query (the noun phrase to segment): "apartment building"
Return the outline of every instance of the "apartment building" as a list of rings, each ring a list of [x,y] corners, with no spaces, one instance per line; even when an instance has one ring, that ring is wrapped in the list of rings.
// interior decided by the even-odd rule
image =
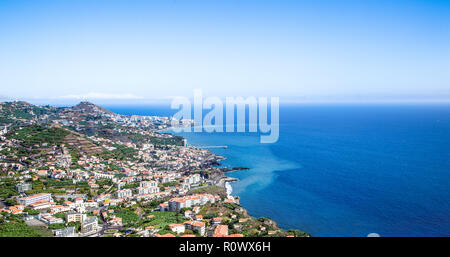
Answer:
[[[210,202],[210,203],[214,203],[219,197],[220,196],[214,196],[210,194],[197,194],[195,195],[186,196],[182,197],[178,197],[170,199],[168,202],[169,211],[178,211],[182,209],[183,208],[187,208],[192,207],[195,205],[204,205]]]
[[[74,222],[78,222],[82,223],[85,219],[86,221],[87,216],[86,214],[74,212],[70,212],[66,214],[65,218],[67,223]]]
[[[136,189],[138,194],[140,195],[154,193],[158,193],[160,191],[159,188],[160,187],[154,186],[145,186],[143,187],[139,187]]]
[[[197,231],[202,237],[205,233],[205,223],[200,221],[195,221],[189,220],[191,221],[186,221],[183,223],[185,227],[185,229],[189,229],[195,231]]]
[[[96,233],[99,230],[98,221],[97,217],[89,216],[82,222],[81,227],[81,233],[86,234]]]
[[[30,195],[32,196],[23,197],[18,199],[19,204],[23,204],[23,205],[27,206],[33,203],[41,202],[45,201],[49,202],[52,201],[52,197],[50,193],[39,193],[41,194]]]
[[[122,189],[124,190],[120,190],[116,191],[116,197],[119,198],[123,198],[130,197],[132,196],[132,192],[131,189]]]
[[[18,192],[22,193],[29,190],[32,190],[32,184],[30,183],[20,183],[16,185],[15,188]]]

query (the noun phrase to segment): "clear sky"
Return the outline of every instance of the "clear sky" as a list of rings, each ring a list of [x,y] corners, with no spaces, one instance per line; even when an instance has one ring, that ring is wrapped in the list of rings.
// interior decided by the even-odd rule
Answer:
[[[201,88],[206,96],[280,96],[281,101],[410,101],[438,101],[450,99],[450,1],[385,1],[381,0],[349,1],[243,1],[200,1],[178,0],[154,1],[68,1],[40,1],[0,0],[0,98],[29,100],[33,102],[89,100],[127,102],[145,102],[179,95],[192,96],[194,88]]]

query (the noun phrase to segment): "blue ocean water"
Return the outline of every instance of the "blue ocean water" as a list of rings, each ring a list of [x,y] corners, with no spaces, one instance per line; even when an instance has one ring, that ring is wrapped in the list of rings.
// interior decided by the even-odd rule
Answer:
[[[450,236],[450,105],[415,106],[411,105],[386,106],[352,105],[324,106],[282,105],[280,109],[280,140],[273,144],[259,144],[259,134],[249,133],[180,133],[193,145],[227,145],[228,149],[210,149],[214,152],[227,158],[222,164],[226,166],[246,166],[251,170],[233,172],[228,175],[240,179],[232,185],[234,194],[240,196],[242,205],[255,217],[266,216],[273,218],[283,229],[296,228],[317,236],[365,236],[370,233],[377,233],[383,236]],[[175,111],[166,106],[104,106],[112,111],[123,114],[160,115],[172,115]]]

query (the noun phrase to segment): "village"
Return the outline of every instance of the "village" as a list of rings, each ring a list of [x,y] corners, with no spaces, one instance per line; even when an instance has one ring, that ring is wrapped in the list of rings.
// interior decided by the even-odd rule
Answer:
[[[225,187],[228,178],[218,169],[214,167],[222,157],[215,155],[208,150],[187,146],[187,140],[159,131],[170,126],[169,118],[127,116],[114,114],[90,103],[82,103],[72,108],[56,109],[52,107],[43,108],[21,103],[8,103],[6,112],[5,104],[0,105],[4,120],[10,120],[0,131],[0,160],[1,178],[0,234],[4,225],[8,235],[71,237],[125,236],[150,237],[233,237],[256,236],[304,236],[300,231],[284,231],[278,228],[277,224],[268,218],[252,218],[240,204],[240,198],[227,194]]]

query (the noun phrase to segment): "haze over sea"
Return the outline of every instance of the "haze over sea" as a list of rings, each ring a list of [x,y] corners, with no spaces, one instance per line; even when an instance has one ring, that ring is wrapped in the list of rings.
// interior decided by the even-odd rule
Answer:
[[[227,145],[228,149],[210,149],[215,153],[228,158],[222,162],[224,166],[246,166],[251,170],[232,172],[227,175],[238,178],[238,182],[232,183],[233,194],[241,197],[241,203],[254,217],[265,216],[273,218],[283,229],[296,228],[317,236],[365,236],[370,233],[377,233],[383,236],[450,236],[450,105],[280,105],[280,137],[278,142],[273,144],[259,144],[259,134],[251,133],[180,133],[193,146],[218,145]],[[125,114],[170,116],[177,112],[166,106],[104,106],[117,113]]]

